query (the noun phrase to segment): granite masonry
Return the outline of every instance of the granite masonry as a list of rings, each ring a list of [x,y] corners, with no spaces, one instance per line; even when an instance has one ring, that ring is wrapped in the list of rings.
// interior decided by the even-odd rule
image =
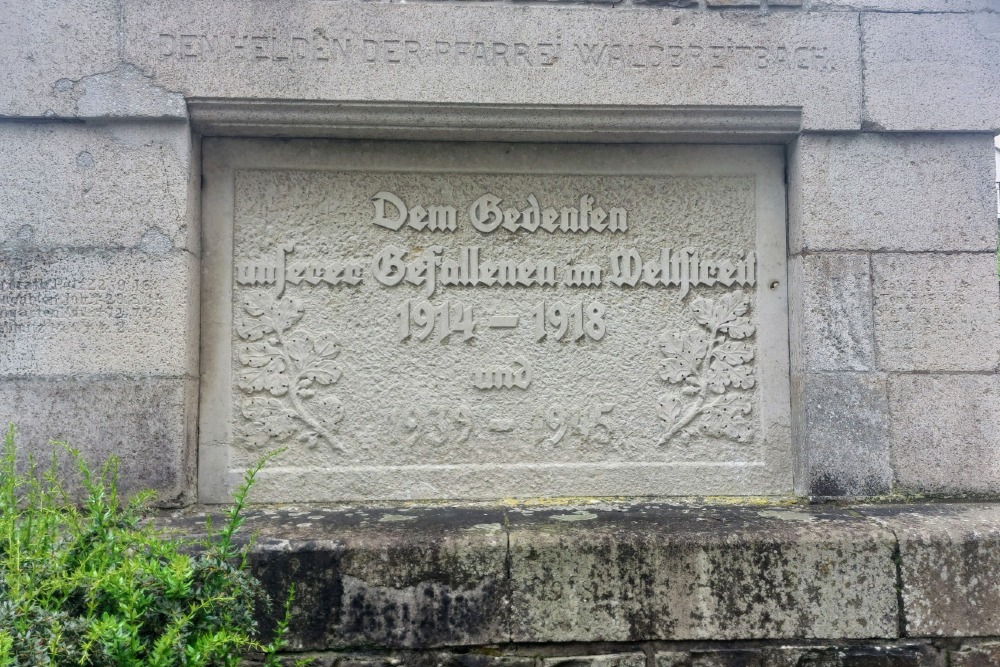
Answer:
[[[47,454],[52,439],[67,440],[92,460],[121,455],[125,489],[155,488],[169,524],[191,533],[199,516],[227,498],[247,465],[270,447],[288,447],[262,475],[252,522],[262,532],[253,567],[276,592],[294,579],[301,590],[290,652],[330,665],[401,665],[656,667],[711,665],[1000,665],[1000,562],[1000,339],[994,137],[1000,130],[1000,0],[640,0],[546,1],[216,0],[196,4],[154,0],[0,0],[0,421],[16,423],[24,453]]]

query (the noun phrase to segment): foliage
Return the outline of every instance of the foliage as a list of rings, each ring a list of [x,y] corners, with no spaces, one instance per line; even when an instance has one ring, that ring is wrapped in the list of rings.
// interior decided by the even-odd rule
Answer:
[[[661,361],[660,374],[664,381],[681,387],[679,396],[673,392],[661,395],[657,411],[665,429],[661,444],[665,443],[678,434],[691,436],[696,429],[707,435],[746,443],[752,436],[753,428],[747,417],[753,408],[746,392],[756,384],[750,363],[754,357],[754,347],[746,340],[755,336],[755,329],[747,315],[751,300],[740,289],[716,299],[699,298],[692,301],[691,310],[699,327],[688,331],[663,335],[660,339]]]
[[[301,299],[290,297],[278,299],[266,294],[251,294],[244,299],[243,306],[248,316],[237,322],[237,332],[246,342],[239,347],[239,358],[242,365],[239,375],[239,388],[250,396],[243,403],[242,414],[261,432],[271,439],[283,441],[294,435],[312,449],[322,441],[333,450],[343,451],[333,436],[342,418],[342,403],[336,395],[317,397],[317,389],[335,384],[341,378],[341,371],[335,360],[342,349],[338,338],[328,331],[317,335],[301,330],[293,331],[305,312]]]
[[[143,493],[127,501],[118,495],[118,460],[112,457],[99,472],[90,470],[78,452],[65,447],[79,473],[84,499],[81,505],[73,502],[59,478],[55,454],[48,469],[40,470],[31,459],[26,473],[20,474],[15,467],[14,427],[8,427],[0,460],[0,667],[54,666],[181,667],[237,665],[246,653],[264,653],[267,665],[277,665],[276,652],[283,646],[289,605],[276,637],[268,646],[259,643],[254,618],[255,604],[271,604],[261,586],[246,568],[249,545],[237,546],[235,536],[243,521],[242,510],[256,475],[273,453],[264,457],[247,472],[219,531],[198,542],[171,539],[144,520],[153,494]]]

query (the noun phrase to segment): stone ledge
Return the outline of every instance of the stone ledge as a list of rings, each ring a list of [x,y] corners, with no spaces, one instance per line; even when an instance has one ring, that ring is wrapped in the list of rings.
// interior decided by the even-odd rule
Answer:
[[[188,103],[193,128],[204,136],[293,137],[325,137],[406,140],[493,141],[547,141],[625,143],[669,142],[688,143],[786,143],[798,136],[802,123],[802,108],[792,107],[680,106],[658,105],[569,105],[410,102],[294,101],[192,98]]]
[[[298,658],[307,657],[314,667],[705,667],[991,667],[1000,661],[1000,644],[987,640],[946,641],[926,640],[909,640],[819,643],[808,642],[715,642],[627,645],[540,645],[478,648],[453,651],[376,651],[328,652],[285,655],[281,664],[292,667]]]
[[[994,575],[1000,566],[1000,505],[952,503],[872,506],[741,506],[620,502],[567,506],[357,506],[332,509],[257,509],[248,516],[245,534],[260,531],[252,566],[278,600],[294,581],[297,591],[289,651],[398,650],[586,644],[632,654],[642,642],[709,641],[788,641],[873,643],[919,637],[1000,635],[1000,583]],[[196,535],[205,513],[191,509],[160,517],[163,526]]]

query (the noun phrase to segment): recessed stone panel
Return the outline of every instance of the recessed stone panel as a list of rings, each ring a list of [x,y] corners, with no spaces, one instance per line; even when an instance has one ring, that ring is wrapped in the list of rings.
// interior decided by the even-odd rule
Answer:
[[[202,436],[202,497],[220,499],[250,461],[270,446],[288,446],[277,467],[265,472],[258,491],[266,501],[317,501],[351,498],[479,498],[548,495],[666,495],[700,493],[777,493],[790,491],[784,239],[780,153],[772,149],[663,147],[621,147],[233,142],[207,143],[206,250]]]

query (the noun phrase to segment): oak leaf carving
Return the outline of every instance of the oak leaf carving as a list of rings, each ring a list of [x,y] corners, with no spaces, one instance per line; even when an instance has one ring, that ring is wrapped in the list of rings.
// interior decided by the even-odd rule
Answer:
[[[749,339],[755,335],[755,328],[747,315],[750,308],[750,298],[739,289],[714,299],[700,298],[692,300],[690,307],[693,316],[700,328],[665,334],[660,338],[660,350],[664,357],[660,362],[660,376],[666,383],[679,386],[679,395],[673,392],[662,395],[658,400],[657,413],[665,431],[660,443],[664,444],[679,434],[689,434],[699,431],[707,435],[745,442],[753,438],[754,425],[747,417],[753,410],[747,391],[755,386],[753,363],[756,351]]]
[[[309,447],[315,447],[321,442],[334,449],[344,451],[333,437],[343,417],[343,405],[337,396],[318,396],[317,385],[324,387],[335,384],[341,378],[341,370],[334,360],[340,353],[339,339],[329,331],[316,335],[304,330],[293,331],[305,313],[301,300],[288,296],[277,298],[265,293],[247,295],[241,304],[247,316],[236,321],[236,333],[245,341],[237,347],[237,356],[242,366],[239,370],[237,384],[248,395],[241,409],[243,417],[271,439],[284,440],[294,436]]]

